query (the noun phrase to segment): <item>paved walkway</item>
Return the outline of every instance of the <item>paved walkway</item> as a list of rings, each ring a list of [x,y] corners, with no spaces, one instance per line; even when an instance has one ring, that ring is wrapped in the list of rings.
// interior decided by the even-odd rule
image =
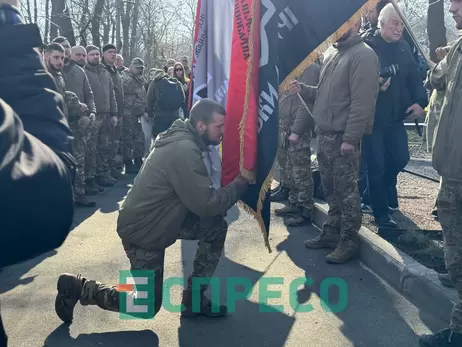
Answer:
[[[118,207],[128,188],[121,184],[102,196],[97,197],[99,209],[78,209],[76,215],[76,226],[65,243],[58,251],[3,270],[0,274],[0,297],[4,321],[13,347],[91,347],[161,346],[170,347],[201,347],[205,346],[230,347],[273,347],[326,346],[335,347],[362,346],[367,347],[418,346],[416,335],[444,327],[443,322],[436,322],[422,313],[358,262],[337,266],[325,264],[326,251],[309,251],[303,247],[303,240],[316,235],[317,231],[312,227],[287,230],[281,220],[273,217],[271,235],[272,254],[267,251],[256,223],[250,216],[234,207],[229,215],[231,223],[224,256],[220,263],[217,274],[222,280],[222,298],[225,299],[225,277],[246,277],[254,286],[248,299],[237,301],[236,311],[226,318],[217,319],[181,320],[179,315],[162,309],[154,320],[120,320],[118,314],[103,311],[97,307],[76,307],[73,324],[69,327],[63,325],[54,312],[57,276],[63,272],[82,273],[88,277],[108,283],[117,283],[120,270],[130,269],[115,228]],[[188,276],[192,268],[196,243],[192,241],[179,241],[167,250],[165,278],[176,276]],[[337,313],[326,312],[321,303],[321,282],[328,277],[339,277],[346,281],[348,306],[342,311]],[[284,306],[280,312],[259,312],[258,288],[267,277],[279,277],[284,279],[284,285],[270,285],[268,290],[282,290],[281,298],[269,299],[268,304]],[[304,276],[314,279],[313,286],[299,289],[291,298],[290,282]],[[181,299],[181,288],[175,285],[172,289],[172,303],[179,303]],[[334,288],[328,291],[333,304],[338,302],[339,291]],[[306,304],[312,304],[312,312],[297,312],[293,309]]]

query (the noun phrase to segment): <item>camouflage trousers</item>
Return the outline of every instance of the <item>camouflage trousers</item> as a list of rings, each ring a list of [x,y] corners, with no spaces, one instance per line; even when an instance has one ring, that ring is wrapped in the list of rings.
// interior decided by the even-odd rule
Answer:
[[[135,158],[143,158],[145,150],[145,138],[141,122],[140,116],[125,115],[123,120],[122,135],[122,155],[124,161],[129,161]]]
[[[287,170],[288,166],[288,132],[284,127],[279,127],[279,137],[277,153],[277,160],[279,168],[280,180],[279,180],[282,185],[287,185],[288,179],[288,174]]]
[[[87,153],[87,144],[89,128],[91,125],[87,118],[82,117],[79,119],[69,121],[69,125],[72,131],[74,139],[73,142],[73,153],[77,163],[76,172],[76,177],[74,191],[75,189],[75,195],[80,196],[85,196],[85,178],[86,180],[85,171],[85,165]]]
[[[343,134],[333,133],[319,134],[318,141],[318,159],[322,185],[326,201],[329,205],[328,220],[323,226],[323,233],[340,233],[342,238],[347,239],[357,239],[362,220],[358,183],[359,159],[360,155],[359,150],[352,154],[346,155],[341,155],[341,146],[343,142]]]
[[[124,119],[119,119],[119,122],[116,127],[110,126],[109,129],[108,148],[109,152],[108,163],[109,170],[114,170],[119,169],[123,166],[117,164],[116,157],[120,151],[121,147],[121,143],[123,123]]]
[[[459,298],[452,311],[450,329],[456,333],[462,333],[462,187],[461,183],[448,180],[443,177],[437,199],[438,215],[443,230],[445,257],[445,262],[448,273],[457,291]]]
[[[187,217],[184,223],[184,227],[181,231],[178,239],[191,240],[199,240],[198,248],[196,253],[193,272],[188,281],[186,289],[192,290],[192,284],[195,278],[211,278],[217,266],[222,254],[226,237],[228,226],[226,221],[222,217],[218,216],[214,218],[204,219],[199,220],[196,216]],[[165,249],[143,249],[132,245],[124,244],[124,248],[131,265],[131,271],[140,270],[154,271],[154,307],[155,305],[154,315],[159,311],[162,305],[163,291],[164,261]],[[81,305],[96,305],[103,309],[115,312],[119,312],[119,299],[120,293],[115,286],[109,286],[93,280],[87,280],[84,284],[80,300]],[[207,288],[206,284],[200,289],[203,293]],[[134,292],[129,294],[136,297],[136,293]]]
[[[289,195],[289,202],[292,204],[302,208],[302,214],[306,217],[312,218],[311,217],[313,206],[313,182],[311,170],[311,138],[310,134],[304,134],[297,144],[289,144],[287,154],[288,152],[287,165],[287,186],[290,190]]]
[[[89,129],[89,138],[87,142],[87,153],[85,167],[85,171],[87,175],[87,179],[93,178],[97,176],[105,176],[109,175],[109,158],[111,154],[109,143],[109,139],[111,132],[110,116],[107,114],[105,115],[97,114],[95,121]]]

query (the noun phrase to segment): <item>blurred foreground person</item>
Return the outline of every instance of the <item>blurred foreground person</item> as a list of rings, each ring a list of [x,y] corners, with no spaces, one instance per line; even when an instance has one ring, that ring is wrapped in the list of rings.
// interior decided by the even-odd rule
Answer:
[[[450,279],[458,294],[458,300],[455,304],[451,316],[449,328],[438,332],[433,335],[425,336],[420,338],[420,347],[457,347],[462,346],[462,212],[462,144],[461,140],[462,122],[462,101],[460,94],[462,83],[460,76],[460,70],[462,66],[462,38],[459,38],[451,48],[447,55],[432,71],[430,75],[434,87],[440,89],[447,86],[433,147],[433,166],[441,177],[441,185],[437,199],[438,215],[443,230],[445,259],[445,263]],[[452,0],[450,10],[458,30],[462,30],[462,0]],[[438,79],[438,76],[444,75],[447,70],[446,78]],[[440,81],[440,86],[435,82]]]
[[[7,0],[0,0],[0,59],[2,63],[0,67],[0,192],[0,227],[2,238],[0,245],[0,268],[22,262],[60,247],[69,233],[73,216],[73,197],[72,180],[75,164],[72,154],[72,136],[64,115],[63,99],[56,91],[56,87],[52,78],[46,71],[39,53],[35,48],[43,45],[37,25],[25,25],[19,11],[19,1]],[[7,338],[0,316],[0,347],[7,347]]]
[[[186,120],[179,119],[165,132],[160,134],[126,198],[119,212],[117,231],[131,265],[131,270],[153,271],[155,298],[150,298],[154,308],[151,319],[162,307],[164,262],[165,250],[179,239],[199,240],[193,272],[186,285],[183,294],[184,316],[204,315],[209,316],[221,316],[227,313],[226,307],[220,306],[218,312],[212,311],[212,302],[203,295],[208,285],[201,287],[196,285],[213,276],[222,253],[227,233],[228,225],[224,218],[229,210],[246,190],[248,181],[239,176],[226,187],[217,188],[207,169],[203,153],[209,151],[209,146],[216,146],[221,143],[225,118],[225,110],[221,105],[210,99],[202,99],[195,104],[191,111],[191,118]],[[58,292],[55,305],[58,316],[65,322],[72,322],[74,306],[79,302],[83,305],[96,305],[103,309],[118,313],[121,307],[120,293],[116,287],[111,287],[86,278],[81,275],[63,274],[58,281]]]
[[[359,154],[359,145],[364,135],[371,133],[379,84],[379,64],[377,56],[372,49],[365,44],[359,34],[360,23],[358,21],[334,46],[334,52],[324,60],[319,86],[309,86],[295,81],[291,87],[292,92],[300,92],[304,99],[314,101],[313,116],[318,137],[318,159],[324,195],[329,205],[328,220],[323,226],[321,235],[304,243],[307,248],[330,248],[335,250],[326,257],[328,263],[345,263],[357,255],[359,250],[359,237],[358,232],[361,226],[362,218],[358,186]]]

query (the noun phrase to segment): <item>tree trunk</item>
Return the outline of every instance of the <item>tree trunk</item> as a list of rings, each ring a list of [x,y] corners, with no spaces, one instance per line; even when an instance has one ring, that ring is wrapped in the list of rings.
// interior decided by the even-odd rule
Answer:
[[[30,3],[30,0],[28,0],[26,1],[27,15],[27,21],[28,23],[32,23],[32,15]]]
[[[44,38],[44,42],[46,45],[49,41],[50,21],[50,7],[49,9],[50,0],[46,0],[45,3],[45,29]]]
[[[428,14],[427,23],[427,31],[429,40],[430,48],[430,57],[433,62],[438,62],[435,51],[439,47],[447,45],[446,30],[445,24],[444,1],[440,0],[429,0]]]
[[[123,48],[122,50],[123,54],[122,54],[124,58],[125,58],[129,57],[130,53],[130,38],[129,34],[130,28],[130,17],[131,7],[132,7],[130,3],[127,3],[126,6],[125,11],[123,14],[122,26],[123,28]]]
[[[93,44],[98,47],[101,48],[100,26],[101,26],[103,12],[105,0],[96,0],[95,8],[93,16],[91,22],[91,32]]]
[[[34,0],[34,23],[37,23],[38,21],[38,9],[37,0]]]
[[[67,8],[65,0],[52,0],[51,19],[51,24],[50,33],[51,39],[55,38],[58,34],[58,33],[68,39],[71,45],[75,45],[75,38],[74,34],[71,20],[68,8]]]
[[[87,45],[87,31],[90,25],[90,19],[89,4],[89,0],[84,0],[81,18],[80,17],[79,33],[80,41],[80,45],[85,46]]]
[[[137,31],[139,12],[139,0],[134,0],[134,8],[132,22],[131,42],[130,47],[130,61],[138,54],[138,50],[137,43],[138,42]]]

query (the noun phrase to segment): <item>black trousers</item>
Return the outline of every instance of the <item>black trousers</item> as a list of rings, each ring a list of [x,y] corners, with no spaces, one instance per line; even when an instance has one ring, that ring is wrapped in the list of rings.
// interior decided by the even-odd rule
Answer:
[[[373,212],[375,218],[381,218],[389,215],[389,207],[398,207],[398,198],[396,186],[398,174],[405,168],[408,163],[410,158],[407,133],[403,122],[395,122],[392,126],[382,129],[374,129],[372,133],[364,137],[362,145],[362,153],[365,165],[369,192],[369,199]]]

